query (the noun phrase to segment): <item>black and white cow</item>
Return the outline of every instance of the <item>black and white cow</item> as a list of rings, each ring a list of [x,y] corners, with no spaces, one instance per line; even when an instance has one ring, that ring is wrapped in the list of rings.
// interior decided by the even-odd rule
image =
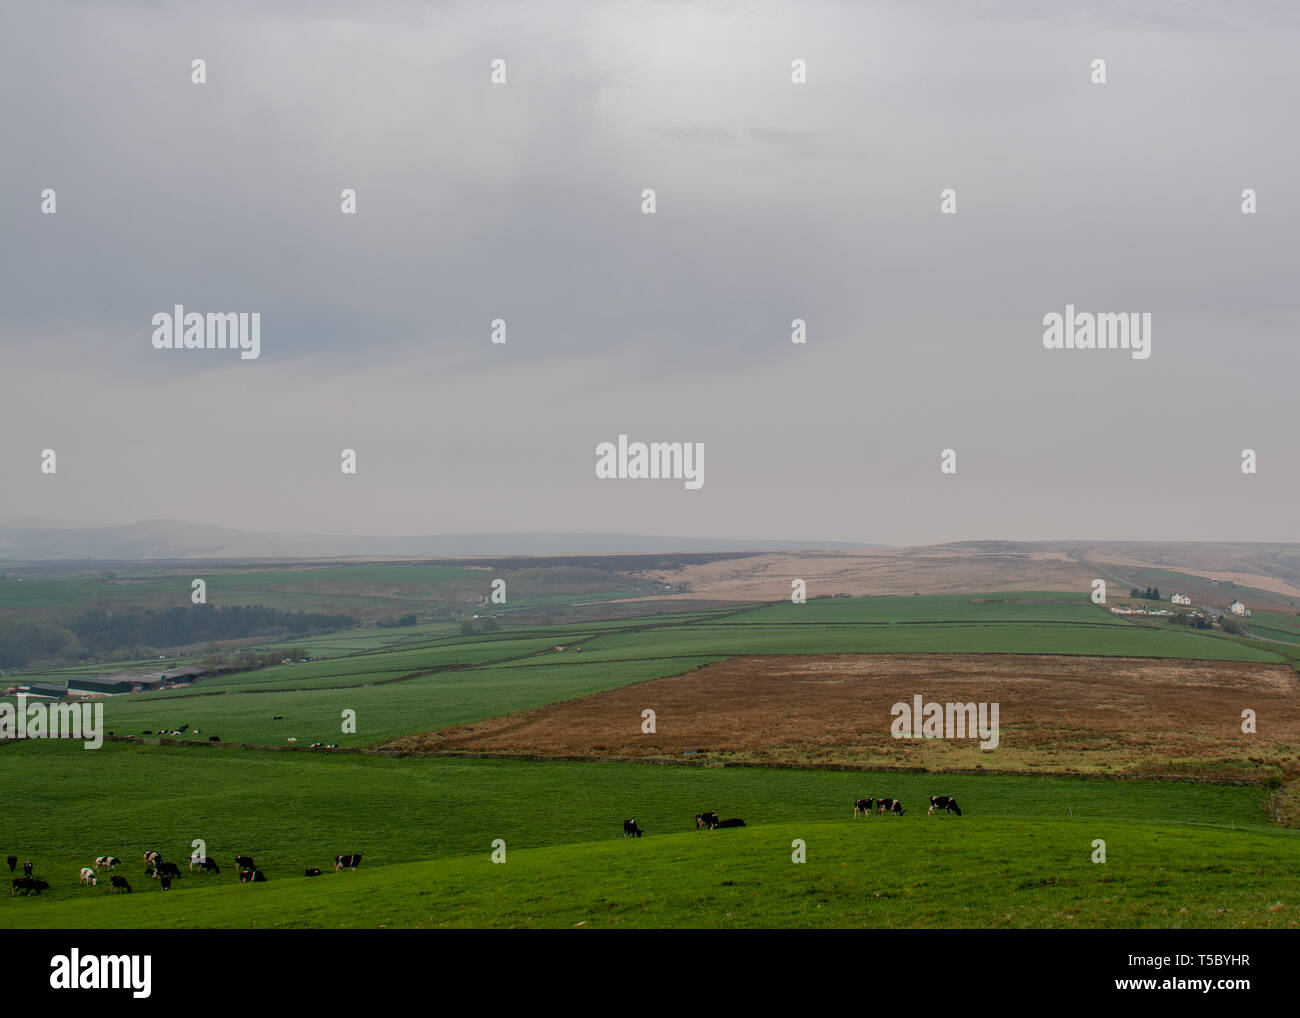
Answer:
[[[870,798],[856,800],[853,815],[855,819],[860,815],[870,816],[873,808],[874,799]]]
[[[955,797],[947,796],[932,796],[930,799],[930,807],[927,815],[932,815],[938,809],[943,810],[947,813],[954,813],[960,817],[962,812]]]
[[[709,813],[696,814],[695,821],[697,830],[703,827],[710,829],[715,828],[719,822],[719,815],[715,812]]]
[[[722,820],[714,825],[715,828],[731,828],[746,827],[745,820],[738,818],[730,818],[732,819]]]
[[[97,871],[104,868],[113,869],[122,862],[119,857],[103,856],[95,858],[94,866]]]
[[[7,856],[7,863],[9,872],[12,873],[16,871],[18,860],[17,856],[12,855]]]
[[[111,876],[111,892],[114,893],[124,891],[131,894],[132,889],[125,877],[120,875],[115,874]]]
[[[235,864],[241,869],[252,870],[256,868],[253,858],[251,857],[241,855],[235,857]]]
[[[362,853],[356,853],[351,855],[341,855],[336,857],[336,861],[335,872],[340,872],[344,869],[356,870],[360,863],[362,858]]]
[[[23,864],[24,877],[31,878],[33,873],[33,863],[29,861]]]
[[[98,883],[95,875],[95,871],[88,867],[83,867],[80,871],[80,884],[94,886]]]
[[[321,870],[317,868],[307,868],[305,871],[305,877],[315,877],[321,875]]]
[[[143,853],[143,859],[147,871],[154,869],[158,864],[162,862],[162,854],[157,851],[150,850]]]
[[[878,815],[888,813],[900,816],[905,814],[900,800],[892,798],[877,799],[877,811]]]

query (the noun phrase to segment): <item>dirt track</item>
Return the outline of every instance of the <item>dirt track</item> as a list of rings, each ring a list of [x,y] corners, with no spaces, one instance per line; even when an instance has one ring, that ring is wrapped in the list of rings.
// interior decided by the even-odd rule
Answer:
[[[1004,770],[1257,776],[1262,766],[1300,762],[1300,682],[1287,666],[1221,662],[1007,655],[746,656],[690,672],[484,722],[400,740],[392,748],[408,750],[624,758]],[[890,732],[895,702],[911,703],[918,693],[928,702],[999,703],[999,746],[983,751],[974,740],[894,739]],[[1242,711],[1255,710],[1258,735],[1242,734]],[[642,734],[642,711],[656,711],[656,733]]]

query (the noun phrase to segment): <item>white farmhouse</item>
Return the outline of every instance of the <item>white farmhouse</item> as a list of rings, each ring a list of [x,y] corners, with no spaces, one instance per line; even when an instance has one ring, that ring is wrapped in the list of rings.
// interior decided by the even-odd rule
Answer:
[[[1172,604],[1183,605],[1189,605],[1192,603],[1189,595],[1174,593],[1170,599]]]
[[[1247,614],[1247,610],[1245,605],[1239,601],[1234,599],[1228,606],[1228,610],[1232,613],[1239,616],[1243,616]]]

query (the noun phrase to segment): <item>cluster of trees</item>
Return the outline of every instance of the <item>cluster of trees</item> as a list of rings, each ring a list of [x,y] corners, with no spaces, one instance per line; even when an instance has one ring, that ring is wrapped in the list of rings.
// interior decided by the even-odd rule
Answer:
[[[413,626],[417,624],[417,616],[413,613],[408,613],[399,617],[392,616],[382,619],[377,622],[377,626],[387,628]]]
[[[44,622],[0,618],[0,668],[13,668],[24,667],[34,662],[63,660],[80,649],[74,634],[65,628]]]
[[[102,661],[157,655],[158,649],[253,637],[305,636],[311,633],[359,625],[357,618],[342,614],[291,612],[260,606],[196,606],[141,610],[114,614],[102,609],[87,611],[67,619],[52,621],[0,619],[0,668],[20,668],[39,663],[75,662],[92,657]]]
[[[1199,614],[1193,615],[1187,612],[1176,612],[1168,617],[1170,622],[1174,624],[1183,625],[1198,629],[1213,629],[1213,620],[1207,616]]]
[[[1144,591],[1140,591],[1137,587],[1132,587],[1129,596],[1133,598],[1143,598],[1157,601],[1161,600],[1161,596],[1158,587],[1147,587]]]
[[[86,612],[74,618],[68,626],[89,653],[135,644],[159,647],[184,646],[206,641],[219,641],[260,636],[305,635],[314,631],[338,629],[359,624],[356,618],[342,614],[288,612],[263,606],[215,606],[205,604],[165,609],[154,609],[113,614],[101,609]]]
[[[467,620],[462,623],[460,627],[460,635],[465,636],[479,635],[482,633],[490,633],[499,631],[500,627],[499,623],[493,618],[487,618],[480,621],[479,627],[471,621]]]
[[[296,648],[262,651],[247,648],[231,651],[222,651],[211,647],[200,663],[205,669],[218,670],[247,671],[279,664],[285,659],[294,660],[311,660],[308,650],[300,647]]]

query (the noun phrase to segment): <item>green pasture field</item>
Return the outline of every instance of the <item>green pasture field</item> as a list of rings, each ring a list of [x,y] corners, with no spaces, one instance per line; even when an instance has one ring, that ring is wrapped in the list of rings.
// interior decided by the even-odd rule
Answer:
[[[164,567],[116,566],[56,574],[29,563],[0,569],[11,577],[0,581],[0,610],[14,610],[33,617],[50,617],[59,613],[75,613],[99,607],[117,611],[189,606],[192,580],[201,577],[206,582],[208,604],[221,606],[258,605],[282,610],[352,614],[368,619],[428,611],[430,604],[471,605],[477,596],[490,593],[492,579],[499,575],[509,580],[509,610],[565,605],[644,595],[655,589],[635,582],[621,572],[586,568],[541,567],[498,570],[476,565],[458,566],[400,562],[351,563],[335,565],[300,564],[271,567],[197,561],[189,565]],[[555,588],[573,587],[573,593],[555,592]]]
[[[0,923],[18,927],[510,925],[739,926],[1179,926],[1288,925],[1300,904],[1290,872],[1300,860],[1300,833],[1267,827],[1263,792],[1251,786],[1017,777],[420,758],[110,744],[92,754],[75,744],[42,742],[0,749],[0,774],[8,799],[0,826],[0,850],[29,860],[53,888],[38,898],[0,896]],[[183,865],[197,837],[223,868],[219,876],[184,875],[164,901],[143,873],[142,852],[153,848]],[[129,897],[77,884],[76,872],[102,854],[118,855],[136,893]],[[900,797],[906,815],[852,820],[852,802],[861,795]],[[691,817],[703,809],[746,818],[746,829],[695,833]],[[328,870],[335,854],[365,853],[358,872],[303,879],[307,865]],[[237,885],[233,855],[252,854],[270,879],[264,885]],[[957,795],[965,815],[927,817],[923,805],[933,793]],[[620,823],[635,816],[647,836],[624,842]],[[808,863],[790,862],[793,839],[806,840]],[[488,860],[497,837],[508,845],[504,867]],[[1096,838],[1107,841],[1107,863],[1090,862]]]
[[[106,698],[104,702],[104,726],[118,736],[146,737],[144,733],[190,727],[183,739],[205,742],[215,735],[222,741],[271,746],[308,746],[314,742],[358,747],[410,734],[483,719],[686,671],[718,659],[702,657],[624,662],[597,668],[522,667],[507,671],[457,670],[386,682],[377,680],[401,676],[376,673],[377,684],[342,688],[323,687],[298,691],[262,690],[258,687],[205,693],[202,682],[190,690]],[[355,711],[355,734],[342,732],[343,710]]]
[[[1092,604],[1088,595],[1056,592],[1001,592],[989,594],[963,594],[814,599],[801,605],[785,602],[765,606],[759,610],[733,620],[731,624],[851,623],[860,625],[902,622],[1071,622],[1123,625],[1121,621],[1104,608]]]
[[[475,856],[340,873],[247,885],[194,878],[195,885],[162,897],[157,893],[110,894],[101,887],[84,895],[19,899],[6,915],[12,927],[109,928],[663,928],[1295,928],[1300,894],[1283,868],[1300,864],[1300,842],[1270,833],[1191,831],[1156,824],[1067,821],[951,821],[947,818],[929,824],[816,822],[534,849],[507,849],[505,864],[493,864],[486,849]],[[1108,842],[1105,864],[1090,861],[1095,837]],[[806,843],[807,862],[790,861],[795,838]]]
[[[1277,652],[1191,631],[1118,624],[996,622],[944,623],[877,625],[748,625],[682,626],[665,633],[633,633],[598,636],[583,644],[583,661],[619,659],[671,654],[694,655],[874,653],[983,653],[1121,656],[1272,662],[1284,660]]]

